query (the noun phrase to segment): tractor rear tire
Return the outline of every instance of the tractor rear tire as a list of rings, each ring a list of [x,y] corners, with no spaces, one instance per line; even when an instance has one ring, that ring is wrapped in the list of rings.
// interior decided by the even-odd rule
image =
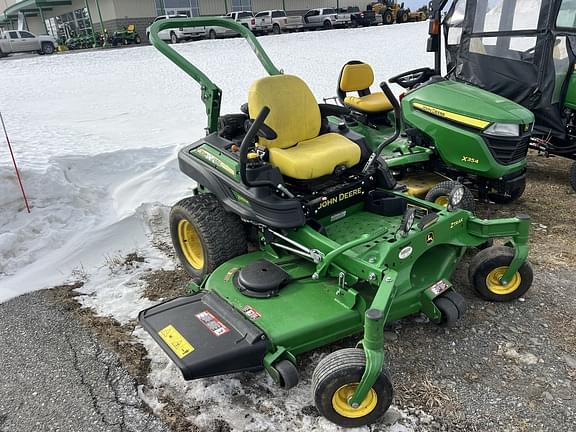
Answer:
[[[513,202],[522,196],[525,190],[526,186],[526,180],[524,179],[515,189],[511,190],[509,195],[495,194],[488,194],[488,198],[492,201],[497,204],[509,204]]]
[[[472,286],[480,297],[486,300],[497,302],[503,302],[515,300],[523,296],[531,286],[533,281],[533,270],[529,262],[525,261],[507,285],[500,285],[498,282],[500,278],[508,268],[514,256],[514,249],[506,246],[493,246],[481,251],[472,258],[469,267],[469,279]]]
[[[458,182],[449,180],[451,181],[445,181],[437,184],[428,191],[425,198],[428,201],[441,205],[447,206],[450,193],[455,187],[461,185],[464,189],[464,195],[460,203],[457,207],[472,212],[475,210],[475,203],[474,196],[470,190],[465,186],[462,185]]]
[[[243,254],[247,252],[247,245],[246,232],[242,222],[237,215],[226,211],[214,194],[200,194],[180,201],[172,207],[169,218],[169,223],[172,240],[176,254],[185,269],[195,283],[199,283],[220,265],[230,259]]]
[[[359,427],[373,423],[385,414],[393,400],[394,392],[390,374],[387,369],[383,369],[365,399],[358,408],[354,408],[347,404],[347,397],[351,396],[361,379],[366,365],[365,353],[362,349],[348,348],[333,352],[320,361],[313,372],[312,381],[313,396],[315,404],[320,414],[330,421],[342,427]]]
[[[574,191],[576,191],[576,160],[572,165],[570,169],[570,183]]]
[[[384,25],[388,25],[393,24],[394,21],[392,13],[390,11],[386,11],[383,15],[382,17],[383,19],[383,23]]]

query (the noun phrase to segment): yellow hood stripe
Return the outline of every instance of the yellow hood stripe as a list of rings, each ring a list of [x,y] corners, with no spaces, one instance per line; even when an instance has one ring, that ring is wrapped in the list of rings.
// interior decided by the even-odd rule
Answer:
[[[415,102],[413,105],[415,108],[438,117],[444,118],[453,121],[466,125],[481,129],[483,129],[490,125],[490,122],[483,120],[474,118],[444,110],[420,103]]]

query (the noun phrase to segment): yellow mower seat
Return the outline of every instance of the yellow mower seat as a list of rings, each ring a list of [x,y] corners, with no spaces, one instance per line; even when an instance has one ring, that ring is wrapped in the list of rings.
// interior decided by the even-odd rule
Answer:
[[[277,138],[273,140],[259,139],[259,145],[266,147],[269,151],[270,163],[278,168],[282,174],[300,180],[314,179],[326,175],[332,174],[337,167],[342,166],[349,168],[359,163],[361,156],[360,146],[341,135],[333,133],[319,135],[321,127],[321,116],[317,101],[305,82],[296,76],[286,75],[277,75],[260,79],[254,82],[249,91],[248,104],[250,117],[255,118],[264,106],[269,106],[270,112],[265,123],[276,132]]]
[[[368,113],[387,112],[393,110],[393,106],[383,92],[370,93],[370,88],[374,81],[374,74],[370,65],[359,62],[354,62],[345,65],[341,71],[339,83],[339,95],[345,105],[355,110]],[[359,96],[347,96],[348,92],[357,92]]]
[[[129,26],[128,24],[127,31],[129,33],[133,33],[135,30],[135,25],[131,24]]]

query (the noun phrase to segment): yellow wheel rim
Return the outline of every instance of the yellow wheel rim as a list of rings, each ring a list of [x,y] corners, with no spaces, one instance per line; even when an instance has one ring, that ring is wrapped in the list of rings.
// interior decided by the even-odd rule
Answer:
[[[188,220],[183,219],[178,222],[178,238],[179,244],[184,256],[189,264],[194,268],[200,271],[204,266],[204,252],[200,238],[196,230]]]
[[[376,407],[378,400],[376,392],[371,388],[363,401],[357,409],[349,405],[348,401],[354,393],[359,383],[355,383],[353,384],[347,384],[340,387],[334,394],[332,398],[332,405],[335,411],[340,415],[347,418],[358,418],[363,417],[371,413]]]
[[[443,196],[445,195],[437,197],[434,201],[434,203],[442,206],[447,207],[449,202],[449,200],[448,196]]]
[[[521,277],[519,272],[516,272],[511,279],[508,284],[504,285],[500,284],[500,280],[509,268],[506,266],[502,266],[494,269],[487,275],[486,280],[486,285],[489,291],[497,295],[505,295],[509,294],[513,292],[519,288],[521,284]]]

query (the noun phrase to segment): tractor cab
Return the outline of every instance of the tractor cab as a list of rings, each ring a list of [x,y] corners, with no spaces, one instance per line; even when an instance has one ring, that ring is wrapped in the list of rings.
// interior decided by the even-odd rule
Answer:
[[[455,0],[443,21],[448,76],[452,79],[469,83],[505,97],[518,103],[531,110],[536,119],[531,147],[548,154],[555,154],[576,160],[576,136],[574,111],[576,107],[576,79],[573,75],[576,55],[576,0],[537,0],[527,1],[505,0]]]

